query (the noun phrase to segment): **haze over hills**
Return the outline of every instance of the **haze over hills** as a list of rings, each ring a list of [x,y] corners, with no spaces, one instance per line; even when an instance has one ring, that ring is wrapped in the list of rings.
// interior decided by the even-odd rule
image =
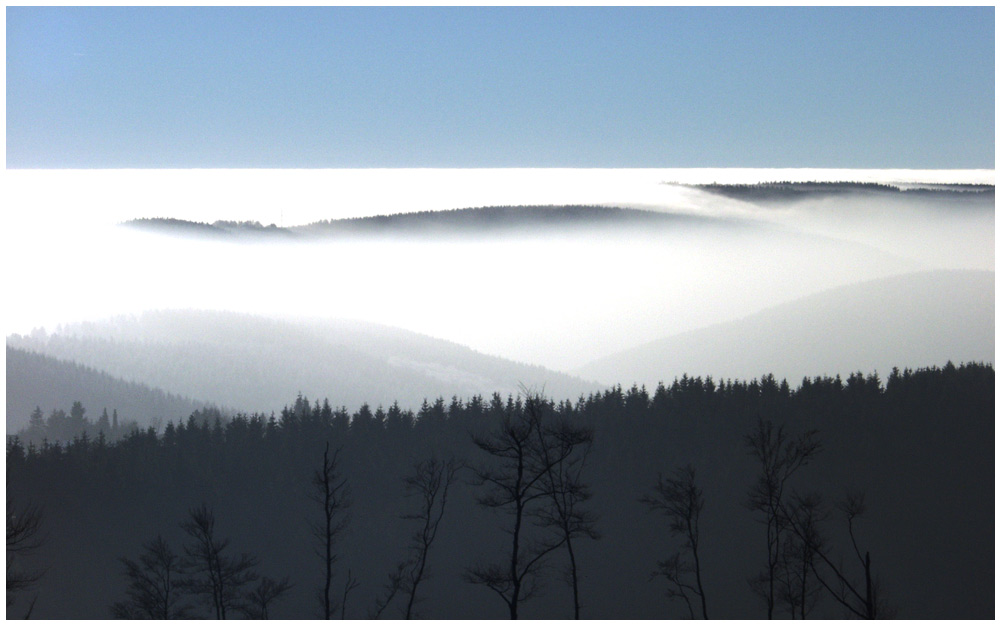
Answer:
[[[670,336],[598,359],[574,371],[580,376],[597,379],[607,384],[620,383],[626,386],[636,382],[650,386],[684,375],[710,375],[717,379],[750,379],[769,373],[794,383],[806,376],[847,374],[858,371],[876,371],[886,376],[892,367],[919,367],[966,361],[993,362],[995,351],[995,273],[986,271],[930,271],[895,276],[835,288],[760,311],[744,318]]]
[[[291,321],[232,313],[195,311],[157,311],[138,316],[63,327],[53,334],[9,335],[7,345],[79,363],[120,378],[240,410],[268,412],[281,409],[300,393],[314,400],[328,398],[332,404],[354,409],[364,403],[388,407],[396,400],[404,408],[417,409],[425,399],[516,393],[520,385],[542,389],[553,397],[572,398],[599,388],[596,384],[545,369],[485,355],[453,343],[381,325],[347,321]]]
[[[465,237],[478,237],[502,234],[562,234],[597,228],[613,231],[624,228],[664,228],[678,224],[706,224],[717,220],[710,217],[681,212],[672,212],[608,206],[569,205],[565,206],[495,206],[389,214],[351,218],[323,220],[300,226],[282,227],[271,224],[266,226],[254,221],[217,221],[211,224],[171,218],[138,218],[122,223],[127,227],[177,236],[237,237],[252,238],[281,236],[317,238],[363,236],[458,235]]]
[[[275,317],[297,316],[365,320],[452,341],[485,353],[567,372],[604,355],[675,333],[726,321],[824,289],[896,274],[935,269],[994,269],[994,207],[988,191],[991,174],[868,172],[837,172],[861,183],[836,183],[830,172],[755,172],[758,181],[816,177],[820,182],[795,185],[796,201],[752,201],[721,195],[702,187],[661,184],[671,171],[623,172],[436,172],[328,174],[329,190],[301,211],[299,195],[264,195],[269,212],[240,195],[228,196],[219,190],[199,204],[201,210],[136,200],[99,228],[37,218],[37,229],[25,229],[25,242],[84,251],[71,259],[44,255],[11,276],[11,290],[30,295],[10,305],[8,333],[152,310],[185,309],[238,311]],[[675,180],[739,183],[751,175],[719,171]],[[506,199],[508,189],[535,201],[521,205],[474,203],[478,200]],[[155,230],[115,227],[116,223],[158,214],[168,218],[143,222]],[[400,193],[386,199],[383,189],[423,194],[419,199]],[[344,187],[357,190],[356,197],[343,196]],[[289,172],[285,185],[302,180]],[[273,227],[271,222],[312,226]],[[914,186],[938,191],[899,191]],[[824,193],[830,186],[847,191]]]
[[[476,237],[508,233],[533,234],[565,233],[589,228],[616,229],[634,227],[663,228],[680,223],[708,223],[721,221],[718,214],[701,213],[686,205],[681,196],[674,198],[674,206],[645,207],[641,205],[532,205],[498,206],[389,213],[369,216],[321,220],[295,226],[264,225],[257,221],[220,220],[210,223],[172,218],[143,217],[124,221],[124,226],[172,235],[222,237],[237,235],[249,238],[284,236],[328,237],[451,234]],[[747,184],[675,184],[671,186],[708,192],[713,196],[757,204],[777,203],[781,204],[810,199],[846,198],[880,201],[916,200],[989,206],[995,197],[993,185],[924,183],[892,184],[869,182],[786,182]],[[723,220],[731,225],[750,216],[734,214]]]
[[[851,294],[850,283],[939,268],[993,270],[992,184],[822,182],[670,185],[673,208],[629,208],[576,204],[489,206],[329,220],[285,228],[249,220],[217,220],[211,224],[172,218],[131,220],[107,240],[95,239],[73,264],[59,263],[26,285],[49,284],[60,301],[98,307],[103,313],[80,315],[74,319],[105,319],[123,312],[184,309],[244,311],[274,319],[215,313],[145,314],[130,323],[71,325],[47,338],[10,337],[7,343],[88,366],[112,376],[215,404],[252,411],[279,409],[298,393],[350,406],[400,403],[415,409],[426,398],[514,392],[520,383],[541,387],[554,396],[573,398],[597,386],[553,371],[573,371],[604,383],[659,382],[685,373],[750,379],[768,372],[790,378],[962,360],[992,360],[992,349],[948,351],[925,339],[980,329],[984,323],[967,319],[980,306],[938,310],[948,299],[927,295],[958,288],[954,302],[977,302],[993,293],[992,280],[966,288],[949,280],[896,294],[905,300],[893,307],[889,291]],[[838,285],[840,295],[800,310],[783,303]],[[735,330],[774,306],[775,318]],[[315,321],[324,318],[371,320],[373,324]],[[24,305],[52,313],[44,300]],[[517,361],[545,364],[550,370],[522,366]],[[300,315],[314,318],[306,323],[285,321]],[[692,330],[716,322],[714,330]],[[917,313],[899,316],[900,307]]]

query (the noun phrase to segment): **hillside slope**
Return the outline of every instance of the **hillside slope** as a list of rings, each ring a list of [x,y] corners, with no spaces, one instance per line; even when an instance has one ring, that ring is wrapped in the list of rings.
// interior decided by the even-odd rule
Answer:
[[[993,362],[995,351],[995,273],[986,271],[934,271],[901,275],[839,287],[764,310],[739,320],[715,325],[654,341],[594,361],[573,372],[581,376],[626,385],[637,382],[650,386],[687,374],[749,379],[767,373],[795,382],[806,376],[876,370],[885,376],[893,367],[915,367],[965,361]]]
[[[89,367],[8,346],[6,350],[6,397],[7,433],[13,433],[26,426],[31,412],[39,406],[46,416],[53,410],[67,410],[77,400],[88,410],[87,416],[95,420],[104,409],[117,411],[122,420],[134,420],[144,426],[158,420],[165,422],[185,419],[194,411],[205,404],[140,384],[125,381]]]
[[[402,407],[418,408],[425,398],[516,392],[520,385],[542,388],[553,397],[572,398],[597,389],[597,385],[553,371],[485,355],[453,343],[386,326],[350,321],[290,321],[232,313],[193,311],[165,311],[64,328],[47,337],[8,336],[8,345],[32,350],[106,371],[111,375],[241,410],[270,412],[281,408],[301,393],[312,399],[329,398],[331,403],[355,408],[363,403],[387,406],[397,400]]]

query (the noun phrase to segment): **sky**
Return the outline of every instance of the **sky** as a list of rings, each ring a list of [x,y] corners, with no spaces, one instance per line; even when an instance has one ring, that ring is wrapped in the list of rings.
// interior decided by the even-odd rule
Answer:
[[[517,168],[754,167],[993,169],[995,158],[995,8],[649,8],[389,8],[7,7],[6,12],[6,168]]]

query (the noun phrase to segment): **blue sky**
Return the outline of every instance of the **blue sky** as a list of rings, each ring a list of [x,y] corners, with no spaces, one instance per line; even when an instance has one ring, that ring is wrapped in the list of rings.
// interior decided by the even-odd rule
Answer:
[[[7,168],[365,167],[740,167],[995,168],[994,8],[413,8],[109,8],[7,7]]]

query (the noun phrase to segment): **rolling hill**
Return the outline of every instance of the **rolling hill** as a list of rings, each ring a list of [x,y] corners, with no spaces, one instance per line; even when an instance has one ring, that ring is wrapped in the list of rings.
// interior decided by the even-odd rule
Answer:
[[[844,196],[850,194],[872,196],[900,196],[930,198],[966,201],[993,204],[995,196],[994,185],[968,184],[929,184],[909,185],[851,182],[773,182],[752,184],[712,184],[691,186],[716,194],[739,200],[764,203],[793,201],[824,196]]]
[[[745,318],[659,339],[594,361],[574,371],[578,375],[608,383],[656,385],[660,381],[668,381],[683,374],[749,379],[769,373],[796,383],[805,376],[847,374],[852,372],[876,370],[885,376],[893,367],[918,367],[965,361],[993,362],[995,353],[995,273],[987,271],[947,271],[941,270],[900,275],[835,288],[760,311]]]
[[[485,355],[459,345],[391,327],[351,321],[291,321],[231,313],[196,311],[164,311],[67,327],[45,337],[8,336],[8,346],[33,351],[107,372],[112,376],[240,410],[270,412],[291,403],[300,392],[311,399],[329,398],[332,404],[355,408],[364,403],[387,406],[396,400],[403,408],[418,408],[426,398],[516,393],[520,385],[538,388],[555,397],[575,399],[583,393],[599,389],[597,384],[545,369]]]
[[[498,206],[377,215],[364,217],[324,220],[300,226],[280,227],[273,224],[267,226],[251,221],[217,221],[211,224],[170,218],[143,218],[126,221],[123,226],[167,235],[254,240],[260,239],[333,238],[344,237],[460,235],[464,237],[550,232],[567,233],[582,229],[663,228],[678,224],[707,224],[718,220],[689,214],[604,206],[569,205],[565,206]]]

